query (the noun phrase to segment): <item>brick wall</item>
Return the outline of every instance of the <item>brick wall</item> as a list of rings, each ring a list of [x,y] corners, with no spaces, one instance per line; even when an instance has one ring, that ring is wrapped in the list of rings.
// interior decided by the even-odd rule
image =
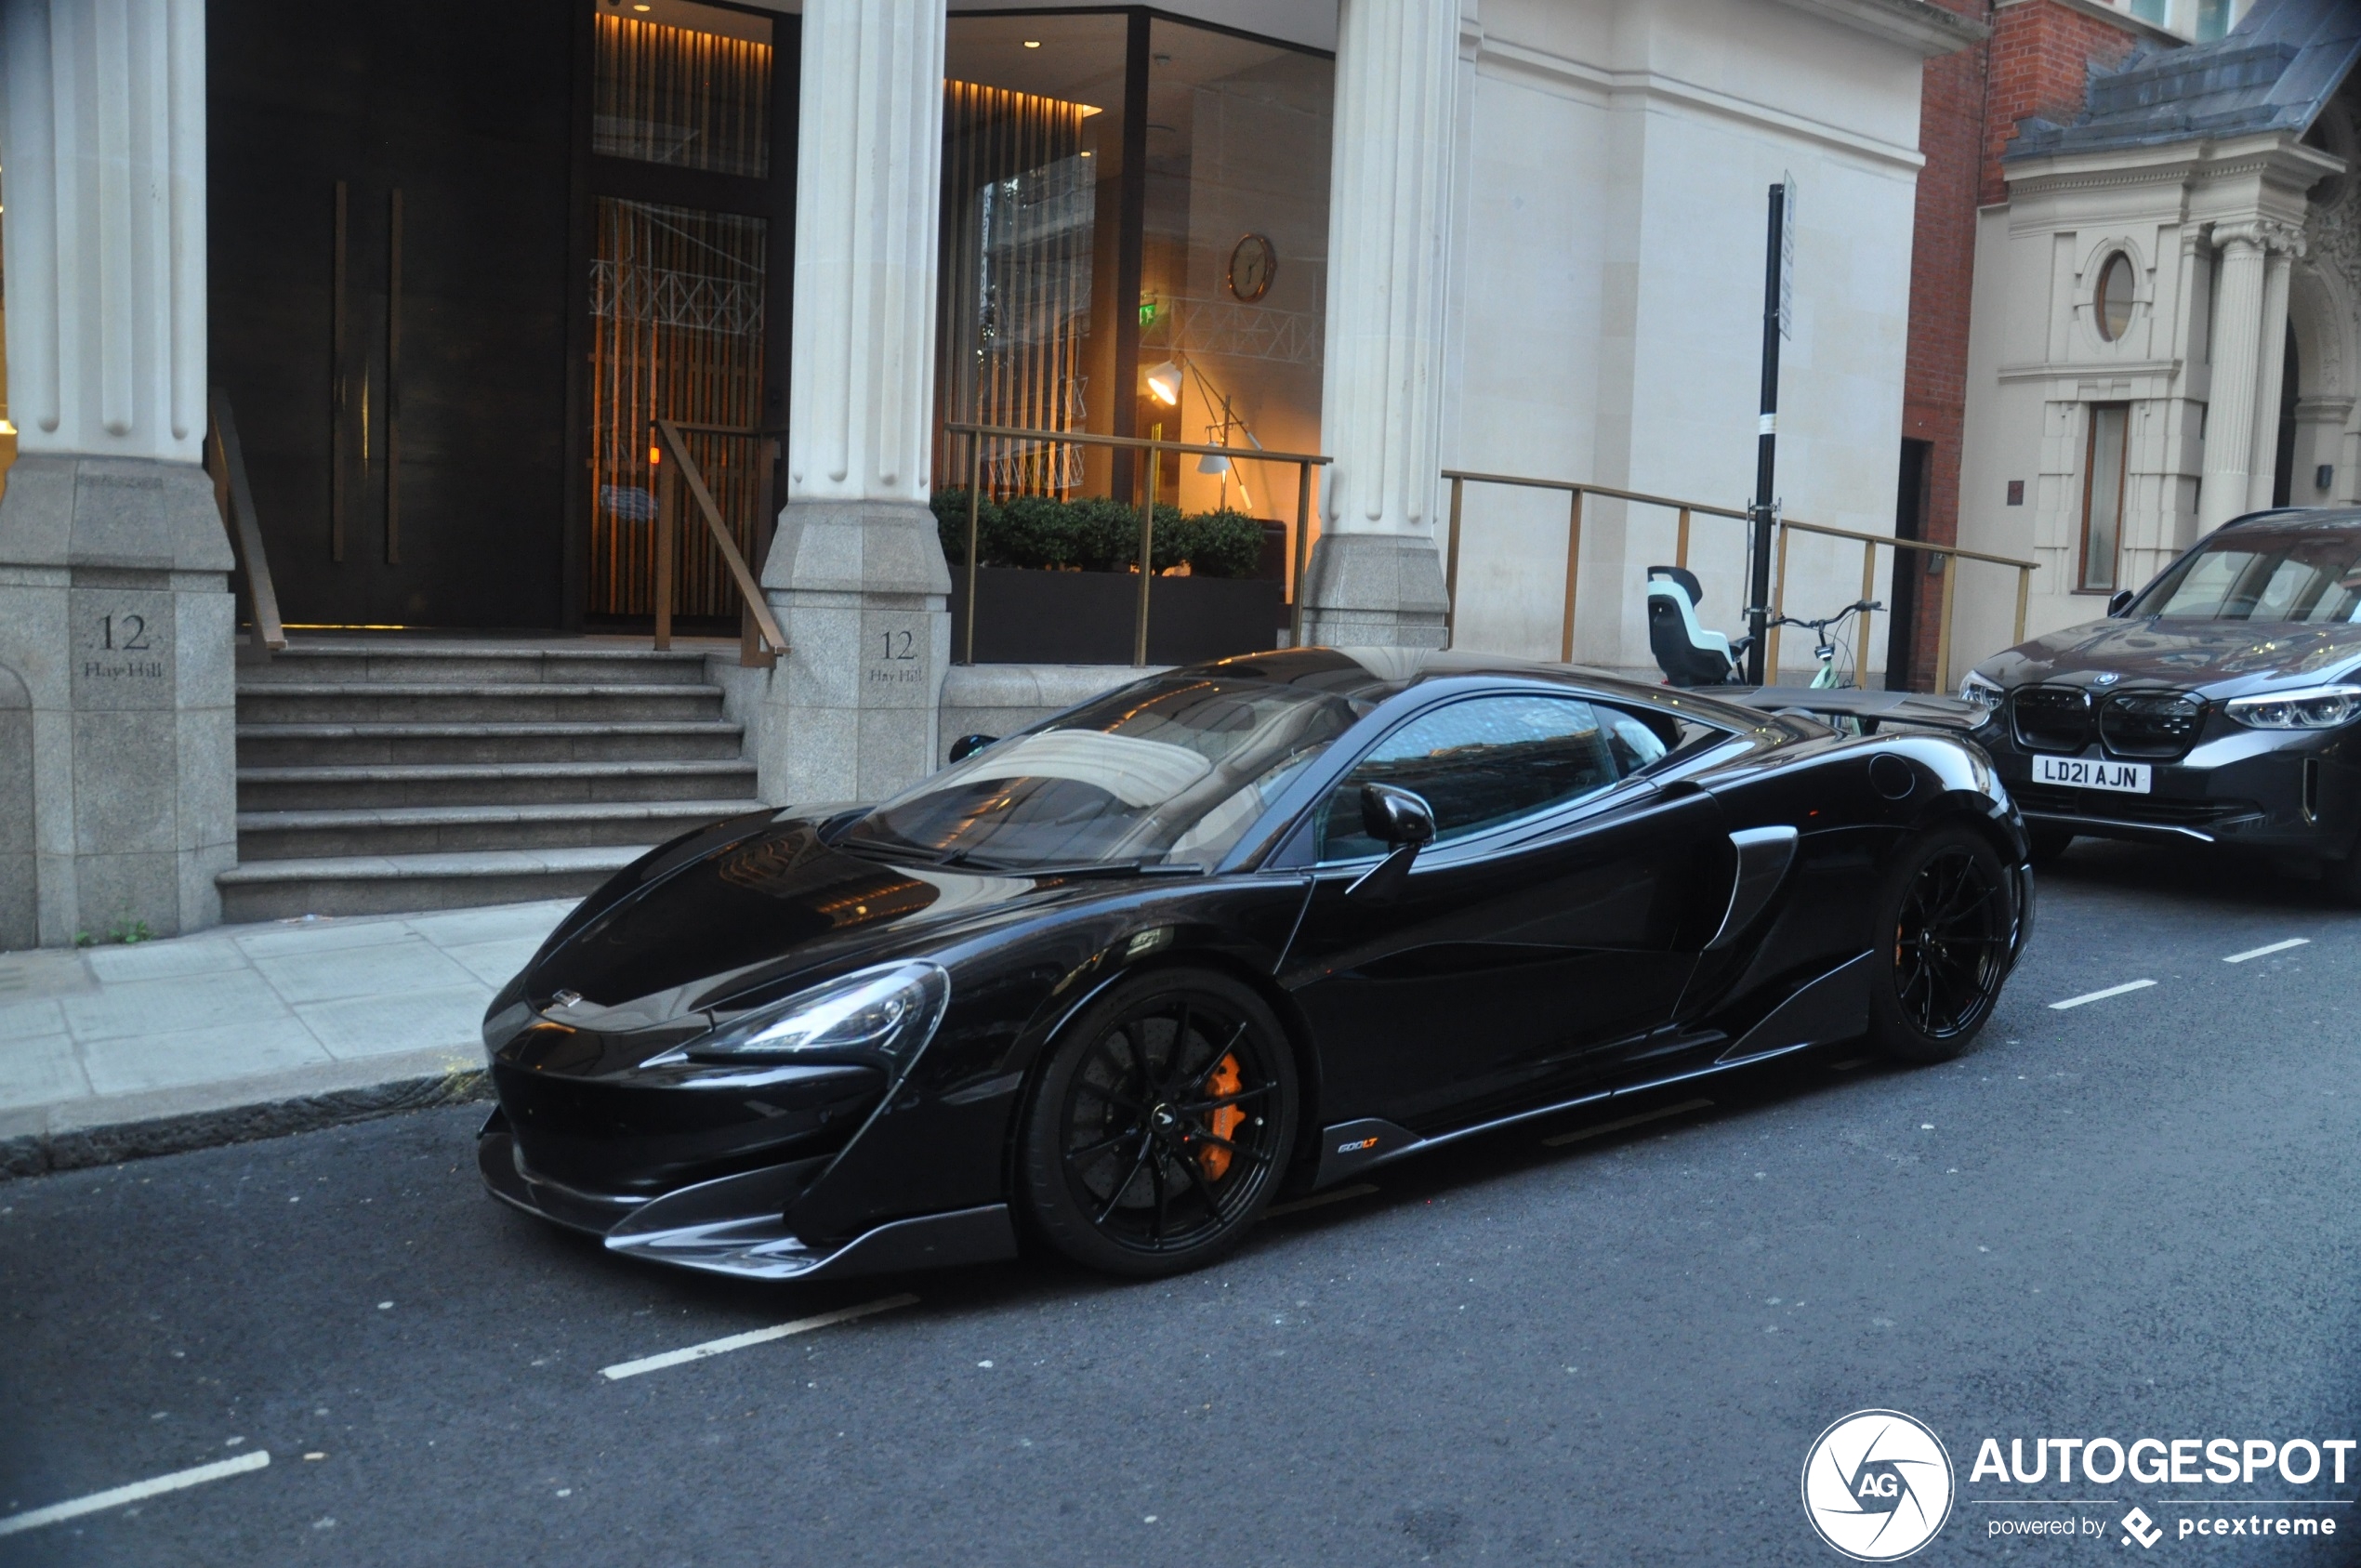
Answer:
[[[1924,538],[1947,545],[1958,540],[1960,460],[1977,208],[2007,198],[1999,163],[2020,119],[2039,116],[2066,122],[2080,113],[2091,64],[2113,65],[2138,42],[2130,29],[2051,0],[1994,6],[1991,0],[1932,0],[1946,8],[1987,23],[1994,31],[1985,45],[1928,61],[1923,81],[1920,148],[1926,160],[1918,185],[1903,436],[1931,443]],[[1926,576],[1919,557],[1913,684],[1930,688],[1937,642],[1941,578]]]

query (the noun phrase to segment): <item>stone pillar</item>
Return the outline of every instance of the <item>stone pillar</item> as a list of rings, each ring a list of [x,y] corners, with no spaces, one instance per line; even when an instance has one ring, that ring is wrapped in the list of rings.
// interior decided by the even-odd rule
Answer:
[[[30,720],[31,824],[17,822],[26,792],[0,788],[0,948],[144,929],[159,936],[213,925],[220,916],[213,877],[234,863],[233,603],[225,575],[234,563],[199,455],[206,419],[204,13],[202,0],[11,0],[0,8],[0,166],[5,168],[9,406],[20,445],[0,507],[0,692],[21,682]],[[31,859],[6,851],[27,839]]]
[[[949,659],[949,573],[930,506],[945,0],[807,0],[803,21],[787,502],[762,582],[791,650],[772,675],[757,751],[763,798],[798,804],[877,799],[937,768],[936,704]]]
[[[1330,259],[1323,402],[1323,441],[1335,461],[1323,476],[1323,529],[1310,563],[1305,621],[1307,641],[1441,648],[1447,601],[1435,534],[1444,385],[1449,223],[1460,19],[1458,0],[1342,0],[1339,16],[1330,208]]]
[[[2298,233],[2275,227],[2264,234],[2267,256],[2261,321],[2254,421],[2247,510],[2264,510],[2272,507],[2275,486],[2277,444],[2285,376],[2290,272],[2302,241]]]
[[[2258,383],[2262,356],[2262,310],[2266,269],[2262,225],[2249,223],[2217,228],[2214,241],[2221,249],[2222,274],[2211,336],[2213,348],[2199,512],[2199,532],[2208,532],[2248,509]]]

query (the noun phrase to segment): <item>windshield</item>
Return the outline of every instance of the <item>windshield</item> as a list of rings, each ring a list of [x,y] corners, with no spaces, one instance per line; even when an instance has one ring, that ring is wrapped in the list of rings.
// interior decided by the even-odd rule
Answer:
[[[2262,526],[2227,529],[2198,551],[2177,563],[2143,593],[2129,613],[2133,615],[2201,620],[2340,623],[2361,620],[2361,529]]]
[[[847,833],[843,843],[983,869],[1018,870],[1114,861],[1211,865],[1224,854],[1291,778],[1354,722],[1362,709],[1335,694],[1244,679],[1178,675],[1143,681],[976,753],[872,810]]]

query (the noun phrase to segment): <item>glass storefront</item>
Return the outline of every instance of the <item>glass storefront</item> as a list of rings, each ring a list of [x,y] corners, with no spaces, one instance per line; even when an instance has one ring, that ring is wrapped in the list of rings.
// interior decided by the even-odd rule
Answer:
[[[947,38],[937,399],[940,421],[1176,439],[1249,450],[1318,451],[1334,63],[1316,53],[1135,11],[952,17]],[[1101,450],[1004,441],[985,450],[984,486],[994,496],[1133,494],[1132,466]],[[1292,469],[1213,457],[1161,466],[1158,498],[1193,512],[1227,508],[1291,522],[1296,505]],[[965,440],[944,437],[938,445],[938,483],[959,486],[969,469]]]

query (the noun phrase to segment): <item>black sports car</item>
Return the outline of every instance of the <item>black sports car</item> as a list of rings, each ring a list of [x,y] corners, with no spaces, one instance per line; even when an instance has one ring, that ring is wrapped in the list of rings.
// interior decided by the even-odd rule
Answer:
[[[1304,650],[1233,659],[1147,678],[1000,742],[964,741],[954,764],[880,805],[825,817],[758,813],[720,823],[654,850],[584,903],[493,1003],[484,1029],[499,1105],[480,1140],[480,1168],[496,1195],[636,1256],[738,1276],[807,1278],[1012,1255],[1024,1232],[1087,1265],[1142,1276],[1200,1265],[1233,1247],[1271,1201],[1490,1127],[1856,1035],[1912,1062],[1949,1058],[1985,1023],[2030,927],[2028,848],[2016,810],[1976,746],[1933,732],[1844,736],[1811,718],[1545,665],[1458,655]]]
[[[2361,902],[2361,510],[2276,510],[2234,520],[2207,536],[2139,592],[2116,594],[2105,618],[2036,638],[1979,665],[1964,680],[1959,696],[1981,706],[1986,720],[1974,731],[2024,811],[2038,862],[2063,851],[2077,836],[2241,846],[2298,868],[2320,868],[2347,897]]]

